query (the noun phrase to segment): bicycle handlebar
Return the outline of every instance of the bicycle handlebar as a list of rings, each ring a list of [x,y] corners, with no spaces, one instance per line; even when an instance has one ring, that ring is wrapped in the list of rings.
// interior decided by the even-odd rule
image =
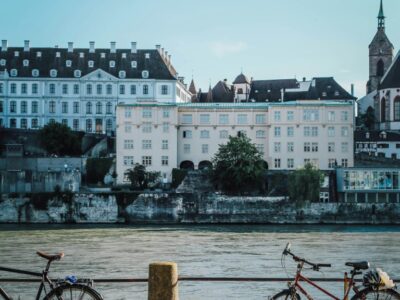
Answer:
[[[298,262],[302,262],[306,264],[311,266],[313,269],[314,270],[319,270],[319,268],[324,267],[330,267],[333,265],[329,264],[316,264],[306,260],[307,259],[301,258],[292,253],[289,249],[285,248],[285,249],[282,254],[284,255],[288,255],[289,254],[294,260],[294,261]]]

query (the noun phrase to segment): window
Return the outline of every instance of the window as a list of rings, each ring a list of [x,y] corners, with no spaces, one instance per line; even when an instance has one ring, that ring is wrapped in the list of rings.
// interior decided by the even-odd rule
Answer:
[[[315,137],[318,136],[318,127],[312,127],[311,130],[311,136]]]
[[[86,105],[86,114],[92,114],[92,103],[91,102],[87,102]]]
[[[257,151],[263,154],[264,152],[264,145],[262,144],[256,144],[256,147]]]
[[[293,137],[294,135],[294,127],[288,127],[287,130],[287,136],[289,137]]]
[[[123,162],[124,166],[133,166],[134,164],[134,157],[132,156],[124,156],[123,158]]]
[[[248,135],[247,134],[246,130],[239,130],[237,133],[238,138],[239,137],[244,136]]]
[[[348,167],[348,159],[342,159],[341,161],[342,163],[341,162],[342,167]]]
[[[161,158],[161,162],[162,166],[168,166],[168,156],[162,156]]]
[[[49,113],[55,113],[56,111],[56,102],[54,101],[50,101],[49,104]]]
[[[318,121],[319,119],[319,111],[315,109],[305,109],[303,112],[303,120],[306,121]]]
[[[287,111],[287,121],[293,121],[294,119],[294,112],[292,111]]]
[[[163,111],[163,118],[169,118],[170,116],[170,110],[166,108],[164,108]]]
[[[73,130],[75,131],[79,131],[79,120],[77,119],[73,119]]]
[[[247,124],[247,114],[239,114],[237,117],[237,123],[240,124]]]
[[[115,66],[115,61],[111,60],[109,62],[109,67],[114,68]]]
[[[331,121],[329,122],[335,121],[335,112],[333,111],[329,111],[328,114],[328,121]]]
[[[183,133],[183,138],[190,139],[192,138],[192,131],[190,130],[184,130]]]
[[[23,66],[25,67],[29,66],[29,60],[25,59],[23,61]]]
[[[152,129],[151,122],[144,122],[142,126],[142,132],[145,133],[151,133]]]
[[[106,87],[106,91],[107,95],[111,95],[112,93],[112,85],[111,84],[107,84]]]
[[[149,92],[149,88],[147,84],[146,84],[144,85],[143,86],[143,95],[147,95]]]
[[[142,117],[145,118],[151,118],[152,116],[152,108],[145,107],[144,109],[143,107],[142,113]]]
[[[202,144],[202,149],[201,147],[202,151],[203,154],[207,154],[209,150],[208,144]]]
[[[74,73],[74,77],[78,78],[81,77],[81,71],[79,70],[75,70]]]
[[[49,83],[49,93],[51,94],[55,94],[55,84],[51,83],[50,85]]]
[[[162,85],[161,88],[161,94],[164,95],[168,95],[168,86],[166,85]]]
[[[306,126],[305,128],[304,126],[304,136],[307,137],[311,135],[311,132],[310,127]]]
[[[265,124],[266,120],[265,115],[263,114],[256,114],[256,124]]]
[[[341,121],[348,121],[348,111],[342,111],[341,114]]]
[[[221,139],[226,139],[230,136],[229,135],[227,130],[221,130],[219,133],[220,140]]]
[[[342,142],[341,147],[342,154],[343,153],[347,153],[348,151],[348,143],[346,142]]]
[[[256,133],[256,138],[265,138],[265,131],[263,130],[257,130]]]
[[[27,94],[27,84],[26,83],[22,83],[21,86],[21,94]]]
[[[220,114],[219,117],[219,124],[224,125],[229,123],[229,115],[227,114]]]
[[[152,141],[150,140],[142,140],[142,149],[147,150],[151,149],[152,147]]]
[[[281,128],[279,127],[274,127],[274,136],[276,137],[280,137],[281,135]]]
[[[4,106],[3,101],[0,101],[0,113],[3,113],[4,111]]]
[[[68,94],[68,85],[67,84],[63,84],[62,87],[62,93],[64,94]]]
[[[16,113],[17,111],[16,101],[10,101],[10,113]]]
[[[16,77],[18,75],[18,71],[15,69],[11,69],[10,73],[11,77]]]
[[[10,121],[10,128],[16,128],[17,124],[17,122],[15,118],[11,118]]]
[[[120,85],[119,88],[119,92],[121,95],[125,94],[125,85]]]
[[[210,115],[208,114],[200,114],[200,124],[210,124]]]
[[[107,102],[106,105],[106,114],[112,114],[112,110],[113,106],[111,102]]]
[[[343,137],[347,137],[348,135],[348,128],[346,127],[341,127],[341,136]]]
[[[274,160],[274,167],[276,168],[280,168],[281,166],[281,159],[277,158],[275,159]]]
[[[31,128],[35,129],[38,128],[38,119],[34,118],[32,119],[31,120]]]
[[[281,119],[281,112],[279,111],[275,111],[274,114],[274,121],[280,121]]]
[[[91,84],[87,84],[86,87],[86,93],[87,95],[91,95],[92,93],[92,85]]]
[[[124,71],[119,71],[119,75],[118,73],[119,78],[124,79],[126,76],[126,72]]]
[[[190,114],[183,114],[182,117],[182,124],[192,124],[193,120],[192,119],[192,115]]]
[[[318,143],[314,143],[316,142],[312,143],[311,150],[313,152],[318,152]]]
[[[0,94],[3,94],[4,92],[3,83],[0,83]]]
[[[136,93],[136,85],[131,85],[130,87],[130,91],[131,95],[135,95]]]
[[[310,152],[311,150],[311,146],[310,142],[305,142],[304,145],[304,152]]]
[[[21,108],[20,112],[23,113],[27,113],[27,103],[26,101],[22,101],[21,104]]]
[[[62,119],[62,123],[61,121],[62,125],[68,126],[68,120],[66,119]]]
[[[92,132],[92,121],[91,119],[87,119],[86,122],[86,131],[88,132]]]
[[[163,133],[168,133],[169,131],[169,123],[165,122],[163,124]]]
[[[131,61],[131,68],[136,68],[137,66],[137,62],[135,61]]]
[[[132,114],[132,108],[130,107],[126,107],[125,106],[124,111],[125,118],[130,118]]]
[[[142,165],[147,166],[151,166],[152,164],[152,157],[150,156],[142,156]]]
[[[27,119],[23,118],[22,118],[20,122],[20,128],[23,129],[27,129]]]
[[[304,165],[310,164],[311,163],[311,159],[306,158],[305,160],[304,158]]]
[[[31,113],[33,114],[38,113],[38,103],[37,101],[33,101],[31,104]]]
[[[335,143],[333,142],[329,142],[328,145],[328,152],[335,152]]]
[[[71,67],[72,65],[72,61],[70,60],[66,60],[66,67]]]
[[[67,112],[68,114],[68,102],[62,102],[62,113],[66,114]]]
[[[94,66],[94,61],[93,60],[89,60],[88,62],[88,66],[89,68],[93,68]]]
[[[333,127],[328,127],[328,136],[330,137],[334,137],[335,135],[335,128]]]
[[[102,103],[101,102],[97,102],[96,105],[96,114],[102,114]]]
[[[294,159],[292,158],[288,158],[287,161],[287,168],[290,169],[294,168]]]
[[[168,140],[162,140],[162,148],[163,150],[167,150],[168,148]]]
[[[78,84],[74,84],[73,89],[75,95],[78,94],[79,94],[79,85]]]
[[[6,64],[6,60],[5,59],[1,59],[0,62],[0,66],[5,66]]]
[[[189,154],[191,149],[191,145],[189,144],[185,144],[183,145],[184,151],[185,154]]]
[[[79,113],[79,102],[73,102],[73,113],[75,114]]]
[[[39,75],[39,70],[37,69],[33,69],[32,72],[32,76],[34,77],[38,77]]]
[[[113,123],[112,119],[107,119],[106,122],[106,131],[108,132],[112,131],[113,127]]]
[[[332,158],[328,160],[328,168],[334,168],[336,165],[336,159],[333,158],[332,160]]]
[[[287,152],[294,152],[294,143],[292,142],[288,142],[287,145]]]
[[[96,91],[98,95],[101,95],[102,93],[102,87],[104,87],[100,84],[97,84],[96,87]]]
[[[142,78],[148,78],[149,76],[149,72],[147,70],[143,70],[145,71],[142,71]]]
[[[200,133],[200,138],[210,138],[210,135],[208,130],[202,130]]]
[[[10,93],[12,94],[16,94],[16,91],[17,87],[16,83],[11,83],[10,88]]]
[[[54,77],[52,78],[57,77],[57,70],[53,69],[51,70],[50,71],[50,77]]]
[[[277,153],[281,152],[281,143],[279,142],[274,142],[274,152]]]
[[[125,133],[131,133],[132,129],[132,126],[128,124],[125,124],[124,129]]]
[[[38,94],[38,84],[37,83],[33,83],[32,86],[32,94]]]

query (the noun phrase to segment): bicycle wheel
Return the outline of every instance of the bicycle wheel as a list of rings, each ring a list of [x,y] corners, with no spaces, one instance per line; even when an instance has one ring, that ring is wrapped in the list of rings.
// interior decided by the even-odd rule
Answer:
[[[272,296],[271,300],[284,300],[282,299],[289,300],[300,300],[300,298],[299,294],[293,292],[289,290],[283,290],[277,294],[273,296]]]
[[[371,288],[367,288],[357,293],[354,297],[353,295],[352,300],[400,300],[400,294],[396,292],[397,291],[391,289],[381,290],[375,290]]]
[[[60,286],[53,290],[45,296],[44,300],[61,300],[59,299],[66,300],[103,300],[100,294],[92,288],[88,286],[80,284],[65,284]]]

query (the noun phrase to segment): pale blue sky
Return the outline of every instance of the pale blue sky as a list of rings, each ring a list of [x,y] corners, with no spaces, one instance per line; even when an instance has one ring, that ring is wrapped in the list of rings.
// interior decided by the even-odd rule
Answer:
[[[96,47],[109,47],[109,41],[116,41],[119,48],[130,48],[130,41],[136,41],[139,48],[154,48],[154,44],[161,44],[172,56],[173,65],[188,83],[193,75],[198,86],[205,90],[209,84],[225,78],[232,81],[242,68],[245,74],[256,79],[299,78],[317,76],[333,76],[349,91],[351,82],[356,85],[356,96],[362,96],[365,92],[365,84],[368,79],[368,46],[376,31],[379,0],[248,0],[244,1],[208,0],[148,0],[144,1],[132,0],[1,0],[2,15],[0,19],[0,39],[7,39],[10,46],[23,46],[23,40],[30,39],[32,47],[58,45],[65,48],[68,41],[73,41],[75,47],[88,47],[90,40],[96,41]],[[395,54],[400,44],[400,0],[384,0],[387,34],[395,47]]]

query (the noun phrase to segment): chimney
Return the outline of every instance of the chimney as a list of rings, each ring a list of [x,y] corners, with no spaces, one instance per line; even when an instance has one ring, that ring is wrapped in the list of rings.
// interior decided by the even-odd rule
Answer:
[[[354,96],[354,84],[351,84],[351,95]]]
[[[95,51],[95,42],[94,41],[90,41],[89,44],[90,44],[89,53],[94,53]],[[115,45],[114,43],[114,47],[115,49]]]
[[[137,53],[137,43],[135,42],[131,42],[131,53]]]
[[[164,56],[164,48],[161,48],[161,54],[163,58]]]
[[[168,65],[168,51],[165,51],[165,59]]]
[[[168,62],[171,66],[171,55],[169,53],[168,58]]]
[[[30,44],[29,40],[25,40],[24,43],[24,52],[29,52],[30,50],[29,42]]]
[[[161,51],[161,46],[162,45],[158,44],[155,46],[158,52],[160,53]]]
[[[110,42],[110,53],[116,53],[116,42]]]
[[[7,47],[8,43],[7,45],[7,40],[2,40],[2,46],[1,51],[7,51],[8,45]]]
[[[306,77],[303,77],[303,82],[305,82],[306,81]]]
[[[284,95],[285,91],[282,87],[281,92],[281,101],[284,102]]]
[[[68,42],[68,52],[71,53],[73,52],[73,42]]]

